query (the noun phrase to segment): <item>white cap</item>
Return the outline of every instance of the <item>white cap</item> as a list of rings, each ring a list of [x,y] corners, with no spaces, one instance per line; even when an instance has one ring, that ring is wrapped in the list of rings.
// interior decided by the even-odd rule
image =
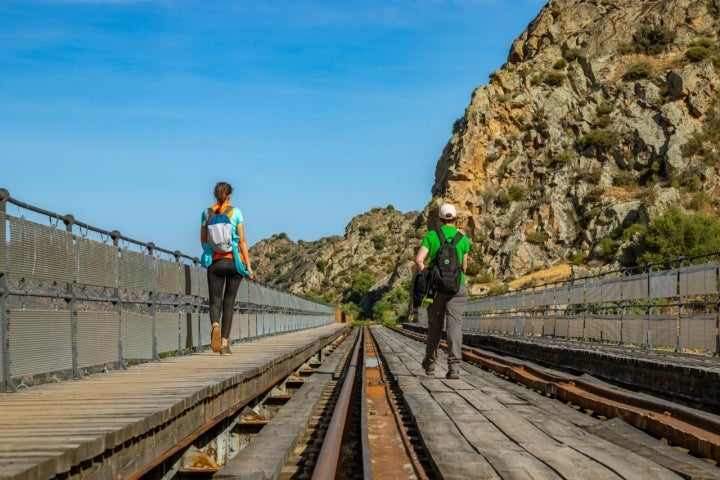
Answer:
[[[450,204],[446,203],[441,205],[439,211],[438,215],[440,219],[447,220],[451,220],[457,217],[457,213],[455,207]]]

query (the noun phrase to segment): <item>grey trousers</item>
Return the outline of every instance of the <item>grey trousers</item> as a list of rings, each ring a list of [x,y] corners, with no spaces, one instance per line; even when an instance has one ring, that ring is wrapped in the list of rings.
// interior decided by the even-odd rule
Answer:
[[[453,295],[438,294],[434,301],[427,307],[428,319],[428,330],[425,359],[434,363],[437,359],[437,352],[441,339],[443,329],[446,323],[448,350],[448,365],[459,363],[462,359],[462,337],[463,315],[468,295],[467,286],[462,283],[457,294]]]

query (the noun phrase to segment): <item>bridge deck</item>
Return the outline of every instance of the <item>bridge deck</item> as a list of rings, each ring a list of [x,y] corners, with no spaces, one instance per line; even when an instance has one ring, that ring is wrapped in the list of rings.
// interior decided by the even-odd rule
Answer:
[[[340,335],[347,325],[333,324],[312,329],[263,338],[234,346],[232,355],[220,355],[210,352],[166,359],[104,374],[98,374],[79,380],[40,385],[14,393],[0,394],[0,479],[92,478],[103,479],[129,477],[192,433],[205,428],[240,404],[248,401],[271,387]]]
[[[427,450],[439,479],[571,479],[575,478],[634,479],[720,478],[720,468],[683,453],[621,421],[603,421],[578,411],[557,400],[545,396],[464,362],[460,380],[445,380],[446,356],[441,351],[435,377],[426,376],[420,364],[424,353],[424,344],[402,336],[387,329],[375,329],[374,333],[386,364],[397,383],[416,423],[421,440]]]
[[[340,334],[346,325],[335,324],[304,331],[264,338],[236,345],[232,357],[208,353],[171,358],[81,380],[41,385],[13,394],[0,394],[0,479],[90,478],[102,479],[131,477],[159,455],[173,448],[177,443],[278,382],[287,371],[300,367],[299,359],[312,356]],[[425,345],[387,329],[373,328],[384,361],[403,395],[435,472],[435,478],[542,479],[600,478],[605,479],[720,479],[720,468],[681,452],[618,420],[602,421],[464,362],[460,380],[445,380],[445,356],[442,352],[435,378],[427,377],[420,365]],[[225,478],[241,478],[224,468]],[[253,442],[241,452],[251,453]],[[269,451],[258,445],[255,451]],[[327,381],[327,374],[317,379]]]

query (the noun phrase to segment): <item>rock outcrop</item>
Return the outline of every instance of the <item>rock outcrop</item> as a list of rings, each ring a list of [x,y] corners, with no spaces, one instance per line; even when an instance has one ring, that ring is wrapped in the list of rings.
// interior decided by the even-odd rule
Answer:
[[[463,117],[456,122],[454,132],[437,165],[432,196],[456,203],[461,213],[461,224],[472,238],[484,268],[497,279],[521,276],[531,271],[586,258],[591,264],[619,262],[625,254],[623,232],[634,223],[646,221],[673,203],[694,211],[701,204],[714,210],[718,191],[718,168],[706,159],[695,158],[682,148],[707,125],[720,85],[717,67],[718,2],[706,0],[551,0],[511,47],[507,63],[491,75],[489,83],[476,89]]]

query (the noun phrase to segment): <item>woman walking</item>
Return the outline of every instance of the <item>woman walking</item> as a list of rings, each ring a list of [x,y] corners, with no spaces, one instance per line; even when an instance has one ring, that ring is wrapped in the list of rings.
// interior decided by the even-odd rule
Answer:
[[[222,354],[232,354],[228,342],[232,325],[235,300],[243,275],[251,279],[255,276],[251,268],[241,211],[230,204],[232,186],[226,182],[218,182],[214,190],[215,204],[203,211],[201,221],[200,238],[203,249],[203,257],[201,264],[207,268],[210,307],[209,312],[212,325],[211,340],[211,349]]]

